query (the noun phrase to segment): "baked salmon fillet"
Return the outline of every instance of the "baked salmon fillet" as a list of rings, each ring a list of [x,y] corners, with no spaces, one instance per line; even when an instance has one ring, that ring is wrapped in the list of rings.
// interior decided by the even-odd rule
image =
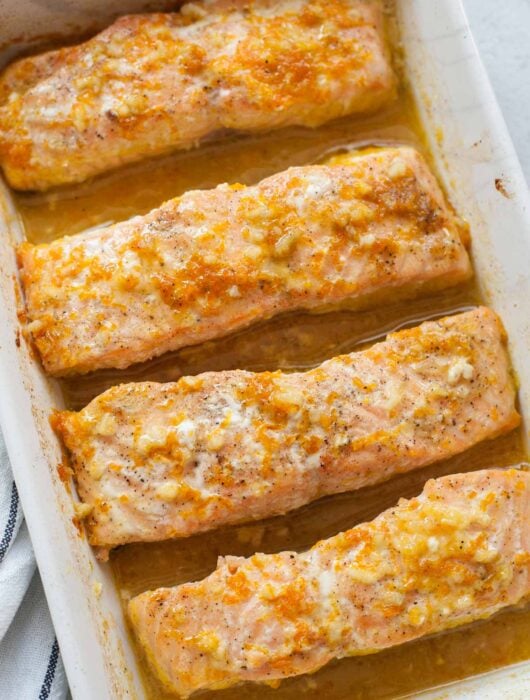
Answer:
[[[491,310],[481,308],[398,332],[366,350],[331,359],[313,370],[301,373],[230,371],[207,373],[166,384],[148,382],[120,385],[107,390],[79,412],[57,412],[51,420],[70,452],[91,544],[102,549],[101,556],[114,546],[136,541],[153,541],[186,536],[230,524],[282,514],[325,495],[357,489],[459,453],[475,444],[514,428],[519,422],[500,320]]]
[[[458,474],[428,481],[420,497],[404,500],[372,521],[320,542],[306,553],[284,552],[278,554],[220,558],[217,569],[202,581],[144,593],[129,601],[129,614],[136,634],[156,674],[167,688],[185,697],[199,689],[219,689],[247,680],[274,684],[283,678],[313,672],[334,658],[371,653],[490,616],[504,608],[524,603],[530,595],[530,473],[511,469]]]
[[[228,129],[254,133],[289,125],[313,127],[343,115],[373,111],[394,98],[396,83],[384,39],[382,3],[378,0],[211,0],[186,4],[179,12],[125,16],[85,43],[17,61],[0,77],[0,162],[9,181],[14,188],[43,190],[56,185],[78,182],[123,164],[194,145],[204,137]]]
[[[354,306],[365,306],[426,289],[454,285],[471,275],[470,261],[462,237],[466,232],[449,207],[420,153],[406,146],[333,157],[328,164],[290,168],[251,187],[223,185],[212,190],[189,192],[140,218],[37,246],[25,242],[18,250],[30,332],[47,372],[58,376],[109,367],[122,368],[174,349],[209,340],[282,312],[298,309],[312,309],[347,300]]]

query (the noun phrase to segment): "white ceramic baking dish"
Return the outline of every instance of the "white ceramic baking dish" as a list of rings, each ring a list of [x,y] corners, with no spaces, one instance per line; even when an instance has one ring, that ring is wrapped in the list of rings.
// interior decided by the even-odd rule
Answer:
[[[509,334],[512,359],[521,382],[520,403],[527,435],[530,421],[530,203],[527,187],[496,101],[482,67],[460,0],[396,0],[409,75],[438,166],[455,206],[471,223],[475,267],[487,301],[501,314]],[[73,503],[57,473],[62,451],[48,424],[49,409],[62,403],[57,385],[45,377],[37,361],[31,355],[18,334],[16,265],[11,243],[22,235],[20,223],[6,187],[0,188],[0,419],[73,695],[76,700],[140,697],[144,696],[109,569],[98,563],[73,523]],[[177,3],[124,0],[118,4],[99,0],[4,0],[0,5],[0,42],[5,60],[12,55],[14,42],[19,49],[44,35],[86,32],[108,23],[114,14],[169,6]],[[530,661],[421,695],[430,698],[530,698]]]

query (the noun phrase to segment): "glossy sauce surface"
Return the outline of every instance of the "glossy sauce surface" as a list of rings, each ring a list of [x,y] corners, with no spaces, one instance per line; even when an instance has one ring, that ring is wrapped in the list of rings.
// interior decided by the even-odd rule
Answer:
[[[335,150],[370,145],[408,143],[426,152],[422,130],[409,94],[403,90],[398,102],[384,112],[362,119],[344,119],[315,130],[291,129],[252,138],[233,136],[203,147],[113,173],[88,184],[47,194],[16,194],[28,239],[38,243],[142,214],[189,189],[212,187],[222,182],[252,183],[292,165],[317,162]],[[325,499],[282,517],[194,537],[186,540],[146,545],[128,545],[110,555],[116,583],[124,601],[144,590],[200,579],[213,570],[219,554],[249,555],[257,551],[303,550],[318,541],[372,518],[401,498],[419,494],[427,478],[460,471],[513,464],[525,461],[521,435],[519,431],[478,446],[460,456],[358,492]],[[389,331],[434,317],[460,311],[481,302],[476,283],[472,282],[434,296],[388,305],[359,313],[342,309],[323,314],[300,313],[279,317],[231,336],[188,349],[121,371],[106,371],[62,381],[66,406],[77,409],[110,386],[121,382],[147,379],[166,381],[208,370],[239,368],[257,371],[279,369],[290,370],[310,368],[339,353],[350,352],[383,337]],[[530,658],[530,610],[506,612],[491,620],[374,655],[348,659],[330,664],[316,674],[284,681],[276,690],[265,686],[248,686],[202,694],[201,698],[290,700],[300,696],[330,700],[393,698]],[[167,696],[142,661],[147,693],[150,700],[164,700]]]

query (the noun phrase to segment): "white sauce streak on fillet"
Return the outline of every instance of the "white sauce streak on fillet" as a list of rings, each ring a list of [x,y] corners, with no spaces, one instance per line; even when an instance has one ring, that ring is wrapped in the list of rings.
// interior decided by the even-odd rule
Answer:
[[[151,591],[133,598],[128,607],[133,627],[156,673],[167,687],[185,697],[196,690],[228,687],[242,681],[270,682],[316,670],[334,658],[370,653],[490,616],[505,607],[520,604],[530,597],[530,472],[491,470],[450,476],[428,481],[421,496],[398,504],[373,520],[315,545],[309,552],[220,558],[216,572],[199,582]]]
[[[223,525],[267,517],[289,511],[325,495],[357,489],[464,451],[472,445],[514,428],[519,422],[501,324],[497,316],[486,307],[395,333],[369,349],[332,359],[311,371],[300,373],[229,371],[207,373],[166,384],[147,382],[115,386],[98,397],[80,412],[59,412],[53,420],[72,456],[79,493],[90,514],[86,520],[91,544],[105,549],[133,541],[153,541],[186,536]]]

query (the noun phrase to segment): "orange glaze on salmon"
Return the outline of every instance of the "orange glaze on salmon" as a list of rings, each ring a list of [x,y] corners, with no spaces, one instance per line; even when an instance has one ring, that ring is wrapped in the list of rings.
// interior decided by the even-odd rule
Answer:
[[[278,313],[296,309],[311,309],[347,300],[355,306],[379,303],[385,298],[417,293],[421,289],[454,285],[471,275],[470,262],[460,235],[465,233],[419,153],[407,147],[378,149],[367,154],[346,154],[332,158],[326,165],[295,167],[273,176],[252,187],[223,185],[212,190],[188,192],[146,215],[116,225],[39,245],[21,244],[19,256],[30,331],[47,371],[58,376],[109,367],[123,368],[171,350],[212,339]]]
[[[485,307],[395,333],[369,349],[333,359],[306,373],[228,371],[207,373],[166,384],[148,382],[116,386],[103,393],[80,412],[58,412],[52,420],[70,452],[91,543],[104,550],[129,542],[154,541],[184,536],[230,524],[284,513],[325,495],[357,489],[450,456],[517,426],[520,419],[514,407],[514,392],[499,318]]]
[[[190,148],[205,136],[230,128],[251,133],[290,125],[315,126],[344,115],[375,110],[395,97],[395,81],[383,35],[383,14],[380,0],[209,0],[187,4],[179,12],[127,16],[84,43],[15,62],[0,78],[0,162],[11,185],[20,189],[44,189],[65,183],[79,182],[120,165],[180,148]]]
[[[402,501],[370,522],[318,543],[306,553],[283,552],[278,554],[220,558],[216,571],[202,581],[140,594],[128,603],[133,627],[155,672],[167,688],[185,697],[199,689],[219,689],[244,681],[273,683],[287,677],[315,671],[334,658],[371,653],[490,616],[505,607],[520,604],[530,597],[530,472],[489,470],[430,480],[419,497]]]

